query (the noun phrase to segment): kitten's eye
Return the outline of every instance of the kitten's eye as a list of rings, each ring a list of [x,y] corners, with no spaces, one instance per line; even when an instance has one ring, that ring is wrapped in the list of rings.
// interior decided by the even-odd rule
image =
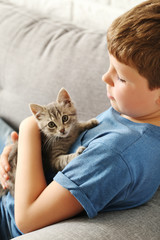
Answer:
[[[48,124],[49,129],[50,128],[52,128],[56,127],[55,123],[52,121],[51,120]]]
[[[67,122],[68,120],[68,116],[66,115],[65,114],[62,118],[63,123]]]

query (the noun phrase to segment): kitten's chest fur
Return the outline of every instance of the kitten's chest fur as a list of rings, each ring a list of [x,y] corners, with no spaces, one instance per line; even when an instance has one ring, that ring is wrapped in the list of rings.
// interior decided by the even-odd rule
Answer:
[[[56,137],[54,136],[50,137],[46,136],[43,132],[41,133],[42,145],[42,156],[44,169],[46,170],[48,169],[61,170],[75,157],[81,153],[68,154],[69,151],[72,145],[80,134],[83,131],[92,127],[96,124],[91,121],[90,122],[88,121],[89,122],[80,123],[78,122],[72,126],[72,127],[69,133],[65,138],[61,137]]]
[[[54,136],[50,137],[46,136],[43,132],[41,133],[42,145],[42,151],[51,158],[56,157],[63,154],[67,154],[71,146],[75,141],[79,135],[81,131],[76,127],[74,127],[72,131],[70,133],[66,138],[60,137],[56,137]]]

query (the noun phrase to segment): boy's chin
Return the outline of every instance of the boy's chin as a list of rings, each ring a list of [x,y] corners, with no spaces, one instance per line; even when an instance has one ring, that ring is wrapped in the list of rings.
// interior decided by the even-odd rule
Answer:
[[[118,107],[115,101],[111,101],[111,105],[115,111],[120,112],[118,113],[122,113]]]

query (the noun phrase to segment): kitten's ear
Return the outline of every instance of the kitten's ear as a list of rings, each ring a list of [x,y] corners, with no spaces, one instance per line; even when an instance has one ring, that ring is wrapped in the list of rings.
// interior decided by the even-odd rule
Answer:
[[[61,88],[58,94],[57,98],[57,102],[60,103],[62,102],[66,104],[70,104],[71,103],[71,99],[70,96],[67,91],[63,88]]]
[[[35,117],[39,120],[41,115],[44,110],[44,107],[40,105],[36,104],[30,104],[29,106],[31,111]]]

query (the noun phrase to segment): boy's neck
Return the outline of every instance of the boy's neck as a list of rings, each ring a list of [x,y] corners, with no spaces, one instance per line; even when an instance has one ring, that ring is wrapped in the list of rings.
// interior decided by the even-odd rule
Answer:
[[[150,116],[140,117],[139,118],[135,118],[122,114],[120,115],[123,117],[131,121],[138,123],[146,123],[151,124],[156,126],[160,126],[160,111],[158,115],[157,113]]]

